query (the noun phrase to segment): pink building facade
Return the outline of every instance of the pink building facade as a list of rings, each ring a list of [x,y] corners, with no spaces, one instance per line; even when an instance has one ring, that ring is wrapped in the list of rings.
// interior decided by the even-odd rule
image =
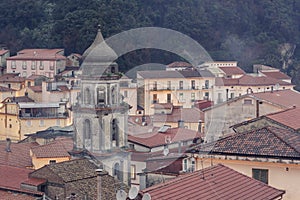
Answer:
[[[43,75],[47,77],[52,78],[57,74],[64,70],[66,65],[66,58],[64,55],[64,49],[23,49],[25,50],[19,51],[17,55],[7,58],[7,73],[20,73],[20,76],[24,77],[28,77],[32,75]]]

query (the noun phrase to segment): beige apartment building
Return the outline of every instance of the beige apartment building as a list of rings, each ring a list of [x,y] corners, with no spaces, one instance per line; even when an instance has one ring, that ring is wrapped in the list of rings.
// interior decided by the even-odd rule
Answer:
[[[1,103],[0,112],[0,140],[4,140],[7,138],[11,138],[12,141],[19,141],[25,138],[25,134],[34,133],[37,131],[44,130],[50,127],[55,126],[64,126],[71,125],[72,123],[69,112],[66,108],[66,103],[61,102],[53,103],[37,103],[32,100],[26,96],[21,97],[11,97],[7,98]]]
[[[215,78],[213,74],[206,70],[188,69],[190,70],[165,71],[167,70],[147,71],[141,71],[137,72],[137,84],[138,88],[137,95],[137,99],[138,105],[144,108],[145,115],[150,115],[154,114],[154,104],[167,103],[171,103],[175,106],[181,106],[184,108],[189,108],[193,107],[196,100],[204,100],[202,99],[210,100],[214,100],[213,92],[213,88],[215,84]]]

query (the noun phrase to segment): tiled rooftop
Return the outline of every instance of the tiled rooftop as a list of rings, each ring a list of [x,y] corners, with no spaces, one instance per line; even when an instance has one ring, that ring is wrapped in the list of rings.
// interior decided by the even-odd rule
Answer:
[[[294,106],[296,106],[300,108],[300,93],[296,91],[292,90],[277,90],[279,91],[268,92],[254,93],[250,95],[253,96],[261,100],[264,100],[268,102],[282,106],[286,108],[290,108]]]
[[[219,67],[227,76],[236,75],[241,75],[245,74],[245,70],[244,72],[241,68],[237,67],[233,67],[231,66],[229,67]]]
[[[62,49],[26,49],[19,51],[17,55],[7,58],[7,60],[66,60],[66,57],[60,54],[59,53],[64,50]]]
[[[38,146],[38,143],[35,142],[31,143],[11,143],[11,148],[10,146],[11,152],[7,152],[5,151],[6,145],[6,141],[0,141],[0,152],[1,150],[0,157],[0,164],[2,165],[6,165],[20,167],[24,168],[28,167],[32,167],[32,165],[30,153],[30,148],[35,147],[33,146]]]
[[[254,156],[263,157],[295,159],[300,159],[300,136],[298,133],[285,129],[281,128],[269,127],[265,127],[260,129],[250,131],[242,133],[236,133],[220,139],[214,142],[205,144],[201,144],[194,147],[192,149],[202,152],[208,152],[214,154],[239,155],[244,156]]]
[[[32,90],[34,92],[42,92],[42,86],[38,85],[40,86],[29,86],[28,88]]]
[[[162,133],[157,130],[159,129],[156,129],[150,133],[139,134],[137,135],[128,135],[128,139],[130,143],[131,142],[139,144],[150,148],[159,146],[167,144],[166,143],[166,137],[170,137],[171,141],[171,143],[175,143],[181,141],[187,141],[201,138],[201,136],[199,132],[183,128],[169,128],[167,131]]]
[[[277,199],[285,193],[284,191],[276,189],[261,182],[246,176],[238,172],[223,165],[219,164],[202,170],[180,176],[169,181],[145,189],[140,193],[149,193],[152,200],[170,199],[175,200],[191,200],[195,199],[226,200],[266,200],[264,199],[273,200]]]
[[[64,157],[70,157],[69,153],[67,153],[73,149],[73,139],[69,138],[64,138],[66,139],[58,139],[54,141],[44,145],[36,146],[31,148],[31,150],[34,156],[35,156],[38,158],[45,158]]]
[[[279,122],[279,123],[284,125],[295,130],[296,130],[300,129],[300,108],[292,108],[290,109],[289,109],[271,114],[267,115],[266,117],[274,121]]]
[[[283,80],[285,80],[283,79],[288,80],[292,78],[290,77],[286,74],[282,72],[278,71],[262,71],[260,72],[268,77],[274,78],[276,79]]]
[[[261,86],[265,85],[267,86],[279,84],[280,85],[292,85],[292,84],[287,82],[276,79],[271,77],[263,76],[256,76],[246,75],[246,74],[239,78],[216,78],[216,86],[238,86],[236,85],[243,86]]]

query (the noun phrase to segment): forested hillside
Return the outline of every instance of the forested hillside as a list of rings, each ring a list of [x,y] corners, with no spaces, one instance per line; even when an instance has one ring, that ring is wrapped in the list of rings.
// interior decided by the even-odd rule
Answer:
[[[14,53],[23,48],[51,48],[56,47],[65,48],[66,55],[72,52],[82,53],[90,44],[96,34],[97,24],[101,24],[104,36],[108,37],[125,30],[146,26],[154,26],[168,28],[184,33],[196,40],[206,49],[215,60],[237,60],[246,71],[250,71],[252,64],[257,63],[270,65],[281,69],[293,77],[293,82],[297,84],[300,90],[300,0],[249,0],[245,1],[235,0],[111,0],[0,0],[0,44],[4,44]],[[124,70],[136,65],[154,61],[164,63],[172,61],[174,55],[169,55],[165,52],[162,58],[161,52],[146,50],[134,52],[124,57],[120,61]]]

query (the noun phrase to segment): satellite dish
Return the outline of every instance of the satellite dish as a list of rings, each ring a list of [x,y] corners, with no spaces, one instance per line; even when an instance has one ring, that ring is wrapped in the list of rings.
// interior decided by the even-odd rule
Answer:
[[[145,193],[142,198],[142,200],[151,200],[151,197],[149,193]]]
[[[135,199],[137,197],[138,193],[138,189],[135,187],[131,187],[129,191],[129,196],[128,194],[129,199]]]
[[[123,190],[118,190],[116,195],[116,199],[119,200],[126,200],[127,196],[127,193]]]
[[[166,157],[169,153],[169,149],[167,148],[163,150],[164,157],[165,155]]]

